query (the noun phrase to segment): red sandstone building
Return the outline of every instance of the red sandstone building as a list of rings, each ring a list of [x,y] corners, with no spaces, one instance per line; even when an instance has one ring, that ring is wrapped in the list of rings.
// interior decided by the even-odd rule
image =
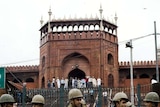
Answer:
[[[95,18],[85,19],[76,19],[50,20],[40,28],[40,64],[36,66],[22,66],[8,67],[6,68],[7,72],[7,80],[13,83],[26,82],[27,84],[27,88],[47,88],[47,81],[52,79],[54,77],[63,78],[61,77],[68,78],[73,77],[84,78],[87,76],[89,76],[102,79],[102,85],[106,87],[130,87],[130,66],[129,62],[118,62],[118,42],[117,29],[117,25],[109,22],[103,19]],[[142,62],[133,62],[134,86],[138,84],[150,84],[151,79],[156,78],[156,65],[154,61],[146,61]]]

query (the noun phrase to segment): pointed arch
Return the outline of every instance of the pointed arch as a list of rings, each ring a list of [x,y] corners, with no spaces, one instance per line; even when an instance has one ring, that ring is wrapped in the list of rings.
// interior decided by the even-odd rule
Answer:
[[[70,76],[72,73],[70,74],[71,71],[81,72],[81,74],[83,70],[84,73],[82,77],[86,74],[87,75],[91,74],[90,73],[90,66],[88,58],[82,54],[78,52],[74,52],[72,53],[71,53],[65,57],[63,59],[61,63],[63,73],[62,75],[67,78],[69,78],[66,76]]]
[[[85,74],[81,69],[77,68],[73,69],[68,75],[68,78],[72,78],[71,77],[73,78],[78,77],[76,78],[81,79],[85,78],[86,75]]]
[[[113,65],[114,63],[114,59],[112,54],[108,54],[107,58],[108,64]]]
[[[112,74],[109,74],[108,77],[108,86],[109,88],[113,88],[114,86],[114,78]]]
[[[142,74],[141,73],[140,78],[149,78],[149,75],[147,74]]]
[[[62,62],[62,66],[69,60],[76,59],[74,58],[79,58],[83,59],[87,61],[88,64],[89,62],[90,61],[86,58],[88,57],[86,57],[80,53],[78,52],[74,52],[70,54],[65,57]]]
[[[27,82],[34,82],[34,79],[32,78],[28,78],[24,81]]]

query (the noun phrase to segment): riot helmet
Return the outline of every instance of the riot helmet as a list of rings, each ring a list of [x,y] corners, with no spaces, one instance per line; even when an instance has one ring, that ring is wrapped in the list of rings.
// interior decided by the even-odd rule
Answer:
[[[75,89],[71,89],[69,92],[68,96],[69,100],[76,98],[82,98],[83,97],[82,93],[79,89],[73,88]]]
[[[159,99],[159,95],[155,92],[150,92],[148,93],[147,93],[144,100],[142,101],[148,102],[146,101],[151,102],[160,102]]]
[[[45,104],[45,101],[43,96],[39,94],[37,95],[36,95],[32,98],[32,102],[30,103],[35,104],[36,103],[41,104]]]

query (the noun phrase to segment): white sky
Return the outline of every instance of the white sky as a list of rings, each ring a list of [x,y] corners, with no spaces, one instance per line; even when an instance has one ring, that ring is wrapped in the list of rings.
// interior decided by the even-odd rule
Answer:
[[[112,20],[116,11],[118,18],[118,38],[120,43],[119,46],[119,61],[130,61],[130,49],[125,47],[125,42],[121,42],[127,40],[139,37],[154,33],[154,21],[158,22],[157,23],[157,33],[160,33],[160,13],[158,12],[160,9],[160,5],[159,7],[160,1],[158,0],[3,0],[0,4],[0,66],[21,65],[39,65],[39,44],[40,32],[39,33],[40,26],[40,22],[41,16],[43,16],[44,24],[48,19],[48,13],[50,6],[52,11],[52,18],[59,18],[63,19],[65,15],[66,18],[70,17],[74,18],[76,14],[77,18],[88,16],[89,18],[92,14],[93,17],[97,15],[99,16],[99,12],[100,4],[102,5],[104,18]],[[155,60],[155,51],[154,36],[151,36],[133,41],[133,61]],[[159,45],[159,40],[159,35],[157,35],[157,41]]]

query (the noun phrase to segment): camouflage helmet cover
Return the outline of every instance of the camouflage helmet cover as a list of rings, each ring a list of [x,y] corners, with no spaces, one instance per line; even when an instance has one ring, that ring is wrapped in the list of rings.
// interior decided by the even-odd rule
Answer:
[[[43,96],[39,94],[35,95],[34,96],[32,99],[32,104],[37,103],[41,104],[45,104],[45,101]]]
[[[128,99],[127,95],[123,92],[119,92],[114,95],[116,96],[114,96],[112,101],[121,101],[119,100],[124,99],[128,100]]]
[[[5,94],[1,95],[0,99],[0,103],[15,103],[15,101],[14,97],[9,94]]]
[[[150,92],[148,93],[147,93],[144,100],[143,101],[156,102],[160,102],[159,99],[159,95],[155,92]]]
[[[75,89],[72,89],[69,91],[68,96],[69,100],[76,98],[82,98],[83,97],[82,93],[79,89],[73,88]]]

